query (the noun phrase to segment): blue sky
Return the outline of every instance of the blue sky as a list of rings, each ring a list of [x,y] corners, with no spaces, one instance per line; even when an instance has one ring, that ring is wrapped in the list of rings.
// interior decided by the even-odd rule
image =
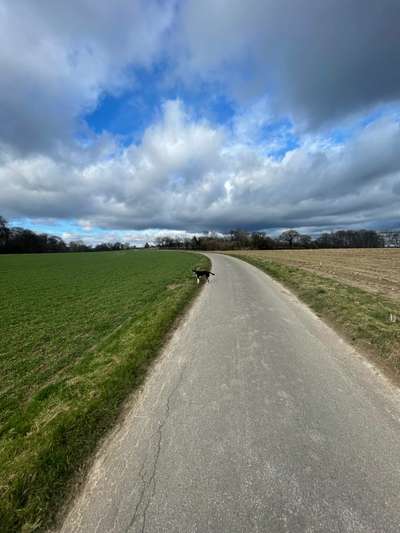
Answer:
[[[126,146],[133,142],[139,142],[144,132],[158,117],[162,103],[169,100],[181,100],[190,108],[197,119],[205,118],[218,124],[229,125],[235,115],[235,103],[216,86],[211,86],[204,83],[190,88],[181,83],[168,81],[168,66],[163,62],[159,62],[149,69],[140,68],[131,72],[132,80],[131,86],[116,94],[102,93],[94,110],[82,117],[92,131],[98,134],[105,132],[121,137],[122,141]]]
[[[167,231],[190,235],[203,230],[224,231],[238,227],[275,233],[292,226],[311,233],[345,227],[399,227],[400,185],[400,39],[400,4],[395,0],[358,0],[344,5],[332,0],[326,0],[322,9],[318,0],[249,1],[246,5],[238,0],[171,1],[135,0],[70,2],[58,10],[50,0],[35,5],[28,1],[4,4],[0,32],[0,179],[0,213],[13,224],[89,242],[120,239],[140,244]]]

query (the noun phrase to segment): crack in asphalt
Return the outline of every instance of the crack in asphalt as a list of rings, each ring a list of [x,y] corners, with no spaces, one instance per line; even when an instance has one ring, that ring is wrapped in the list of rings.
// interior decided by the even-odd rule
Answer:
[[[135,510],[132,518],[126,530],[126,533],[132,528],[136,521],[139,509],[144,499],[145,494],[150,487],[152,487],[152,491],[148,498],[142,514],[143,518],[141,532],[144,533],[146,528],[146,522],[147,512],[156,490],[156,475],[162,444],[162,437],[163,429],[167,422],[171,411],[171,401],[176,392],[181,384],[186,366],[186,363],[182,368],[179,378],[175,386],[170,393],[167,398],[165,414],[156,431],[152,437],[157,434],[157,441],[154,460],[151,474],[147,482],[144,477],[143,471],[146,461],[143,464],[139,472],[143,485],[138,502],[135,507]]]
[[[125,531],[128,533],[128,532],[134,523],[136,519],[138,511],[139,508],[143,500],[144,495],[146,487],[146,481],[143,472],[147,460],[147,456],[140,469],[139,474],[142,484],[143,488],[141,491],[140,496],[138,500],[138,503],[136,504],[133,516]],[[153,434],[152,438],[155,435]]]

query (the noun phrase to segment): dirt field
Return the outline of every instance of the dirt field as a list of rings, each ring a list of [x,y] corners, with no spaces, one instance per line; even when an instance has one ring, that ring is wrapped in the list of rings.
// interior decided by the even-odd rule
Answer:
[[[350,285],[375,293],[383,294],[400,301],[400,249],[334,249],[332,250],[276,250],[254,251],[235,251],[235,255],[242,255],[253,256],[265,259],[267,258],[275,262],[304,269],[326,277],[333,278]]]

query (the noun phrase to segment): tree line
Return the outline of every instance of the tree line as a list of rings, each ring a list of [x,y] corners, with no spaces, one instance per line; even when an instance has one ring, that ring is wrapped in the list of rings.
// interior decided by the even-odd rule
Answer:
[[[101,251],[115,251],[129,249],[132,247],[128,244],[117,242],[105,242],[92,246],[85,244],[82,240],[72,241],[67,244],[61,237],[44,233],[37,233],[29,229],[18,227],[10,227],[4,218],[0,215],[0,253],[14,254],[19,253],[37,253],[60,252],[78,252]]]
[[[283,232],[277,237],[272,237],[263,232],[249,232],[239,229],[230,231],[227,235],[213,234],[188,238],[178,238],[170,236],[158,237],[152,247],[164,249],[209,250],[254,249],[301,249],[324,248],[375,248],[384,246],[383,238],[374,230],[341,230],[329,233],[323,233],[315,238],[292,229]],[[125,243],[117,242],[104,242],[91,247],[80,240],[67,243],[60,237],[43,233],[37,233],[31,230],[19,227],[10,227],[5,219],[0,216],[0,253],[28,253],[114,251],[131,249],[136,247]],[[150,248],[149,243],[145,243],[145,248]]]
[[[265,250],[280,249],[301,249],[324,248],[375,248],[384,247],[384,240],[376,231],[363,229],[359,230],[339,230],[331,233],[326,232],[314,238],[306,234],[302,234],[293,229],[285,231],[276,237],[269,236],[264,232],[248,232],[239,229],[230,231],[227,235],[222,235],[215,234],[184,239],[167,236],[157,238],[155,243],[158,248],[173,249],[204,250],[216,250],[253,249]]]

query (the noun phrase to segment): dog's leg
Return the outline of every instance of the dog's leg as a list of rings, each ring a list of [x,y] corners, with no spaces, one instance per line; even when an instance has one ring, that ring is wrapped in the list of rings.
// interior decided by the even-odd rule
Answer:
[[[200,282],[200,278],[198,277],[197,277],[197,284],[198,286]]]

